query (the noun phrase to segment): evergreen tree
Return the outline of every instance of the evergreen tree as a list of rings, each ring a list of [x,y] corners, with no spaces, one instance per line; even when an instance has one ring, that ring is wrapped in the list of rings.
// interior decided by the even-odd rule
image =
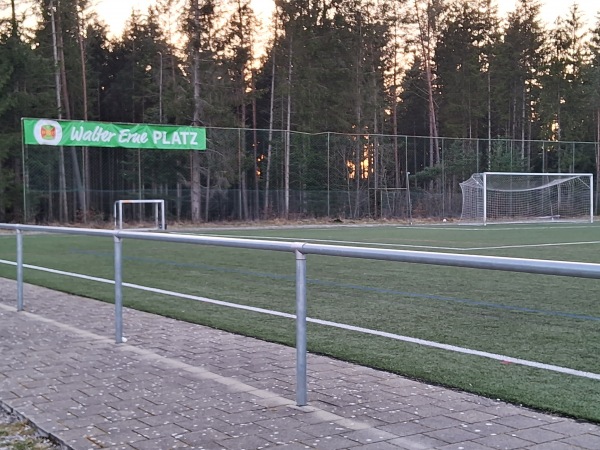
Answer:
[[[447,7],[447,0],[414,0],[414,6],[408,13],[407,22],[415,25],[417,30],[414,45],[422,63],[426,81],[428,104],[429,148],[429,165],[433,167],[440,160],[438,108],[436,102],[436,85],[434,63],[434,57],[438,40],[440,35],[440,24],[443,20]]]
[[[588,50],[590,54],[590,59],[588,64],[586,65],[584,74],[587,103],[589,113],[588,117],[593,119],[588,121],[588,128],[587,135],[590,141],[594,142],[594,158],[590,165],[594,167],[595,180],[596,184],[595,191],[595,208],[598,212],[600,189],[600,85],[600,17],[598,17],[595,27],[591,30],[590,37],[588,44]]]
[[[558,19],[552,33],[546,53],[548,57],[546,65],[546,70],[542,79],[542,87],[540,99],[540,115],[542,122],[542,136],[547,139],[558,141],[558,144],[546,149],[538,160],[538,164],[543,170],[554,171],[574,171],[572,165],[572,159],[563,157],[564,148],[559,142],[566,140],[582,140],[588,115],[586,104],[583,73],[588,59],[587,51],[584,44],[586,32],[583,27],[582,18],[576,3],[574,4],[565,20]]]
[[[423,70],[424,65],[420,60],[417,54],[409,70],[407,70],[402,82],[400,98],[398,106],[398,130],[400,135],[429,137],[428,114],[428,94],[426,76]],[[412,172],[413,174],[424,169],[428,163],[426,156],[428,151],[426,139],[413,139],[410,139],[412,150],[407,155],[409,162],[407,170]]]
[[[51,73],[46,69],[53,64],[33,49],[32,43],[23,37],[22,24],[15,11],[10,20],[0,28],[0,138],[3,143],[0,149],[0,222],[31,219],[23,208],[23,191],[24,185],[21,155],[21,117],[50,117],[54,110],[53,91],[47,88],[51,83]],[[35,208],[39,205],[45,205],[46,210],[48,198],[37,197],[29,197],[30,207]]]
[[[492,120],[491,137],[504,137],[521,141],[520,157],[524,168],[531,168],[531,148],[524,142],[528,139],[539,139],[538,123],[540,86],[543,69],[543,49],[545,45],[545,34],[540,23],[540,3],[536,0],[520,0],[514,12],[510,13],[502,41],[497,44],[496,56],[491,62],[491,76]],[[488,143],[488,160],[490,164],[496,147]]]
[[[498,29],[498,21],[495,10],[488,10],[489,5],[485,2],[463,2],[453,5],[446,16],[435,53],[437,87],[439,91],[439,109],[440,131],[443,136],[456,137],[478,138],[486,135],[488,110],[488,92],[487,63],[491,58],[492,45],[498,41],[493,32]]]

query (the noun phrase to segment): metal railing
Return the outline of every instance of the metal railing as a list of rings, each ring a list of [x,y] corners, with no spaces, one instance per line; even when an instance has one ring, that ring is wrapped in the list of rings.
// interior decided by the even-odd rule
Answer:
[[[267,250],[294,253],[296,262],[295,288],[296,316],[296,402],[299,407],[307,404],[307,342],[306,255],[311,254],[316,255],[365,259],[457,267],[573,277],[600,279],[600,264],[502,257],[385,249],[275,241],[159,233],[137,232],[80,228],[57,227],[11,224],[0,224],[0,229],[16,231],[17,303],[17,311],[24,310],[23,288],[23,234],[25,231],[106,237],[114,240],[114,267],[115,339],[117,344],[123,342],[122,247],[122,239],[131,239],[261,250]],[[471,353],[486,356],[494,355],[473,351]],[[563,372],[575,372],[566,368]],[[440,347],[450,347],[441,343]]]

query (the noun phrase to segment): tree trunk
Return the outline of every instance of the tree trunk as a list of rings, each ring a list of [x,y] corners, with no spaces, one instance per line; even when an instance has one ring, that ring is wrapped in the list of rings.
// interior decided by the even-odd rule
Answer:
[[[192,49],[193,55],[193,75],[194,89],[193,98],[194,102],[193,125],[198,127],[201,123],[202,109],[200,94],[200,25],[198,0],[191,0],[191,4],[193,16],[193,26],[194,24]],[[191,205],[191,218],[193,223],[197,223],[201,221],[201,174],[200,154],[196,151],[191,151],[190,163]]]
[[[55,66],[55,87],[58,116],[59,121],[62,117],[61,79],[58,45],[56,19],[54,9],[54,1],[50,0],[49,8],[50,10],[52,34],[53,48],[53,54]],[[65,171],[64,148],[60,145],[59,154],[59,221],[63,223],[68,222],[68,204],[66,192],[66,176]]]
[[[439,162],[439,148],[438,141],[437,118],[434,99],[433,78],[431,66],[431,56],[432,51],[431,46],[431,28],[429,22],[429,18],[425,19],[426,23],[424,25],[421,16],[420,8],[415,0],[415,8],[419,30],[419,39],[424,65],[427,87],[429,120],[430,144],[430,158],[429,162],[431,167]]]
[[[362,102],[362,90],[360,78],[363,67],[362,36],[362,29],[360,29],[360,35],[359,50],[356,54],[355,67],[355,81],[356,85],[355,98],[356,103],[355,110],[356,130],[358,130],[359,134],[356,138],[354,165],[355,183],[355,205],[353,215],[354,218],[358,217],[360,209],[360,198],[361,178],[362,174],[361,165],[363,154],[362,136],[360,134],[360,130],[362,130],[362,117],[363,113]],[[359,28],[362,26],[359,22]]]
[[[190,162],[191,170],[191,218],[193,223],[199,223],[201,220],[201,181],[200,172],[201,168],[200,159],[200,154],[196,151],[191,151],[191,164]]]
[[[248,193],[246,172],[244,167],[246,142],[245,135],[245,129],[240,129],[238,143],[238,163],[239,167],[238,170],[240,182],[240,218],[243,220],[248,220]],[[242,108],[242,119],[245,123],[245,108]]]
[[[176,185],[176,215],[178,223],[181,219],[182,199],[182,184],[179,180]]]
[[[598,211],[599,198],[600,194],[600,107],[596,111],[596,155],[596,182],[595,205],[595,210]]]
[[[85,48],[83,40],[84,19],[83,17],[84,11],[80,10],[81,16],[77,19],[78,33],[78,41],[80,53],[82,78],[83,106],[83,120],[87,121],[88,117],[87,84]],[[88,197],[90,190],[89,156],[88,147],[82,147],[83,169],[83,185],[82,206],[82,218],[84,223],[88,223],[88,211],[89,201]]]
[[[254,181],[254,204],[252,209],[253,213],[253,217],[255,220],[259,219],[260,204],[259,189],[259,180],[258,157],[258,147],[257,124],[257,105],[255,91],[256,93],[254,69],[251,73],[252,90],[253,94],[252,99],[252,110],[253,132],[253,165],[254,171],[253,175]]]
[[[290,41],[288,69],[288,82],[287,105],[286,135],[285,146],[284,179],[285,177],[285,206],[284,210],[285,218],[289,220],[289,214],[290,210],[289,206],[290,186],[290,149],[291,127],[291,97],[292,75],[292,51],[293,53],[292,42]]]
[[[62,82],[61,85],[64,102],[63,101],[64,112],[67,120],[71,120],[72,116],[70,106],[70,98],[68,88],[66,68],[65,64],[64,47],[61,14],[60,7],[58,7],[57,28],[57,49],[59,57],[59,64],[60,74]],[[77,192],[77,197],[79,208],[83,208],[85,204],[85,197],[78,158],[75,148],[70,149],[74,182]],[[74,214],[74,218],[77,219],[78,214]],[[60,0],[56,3],[60,6]]]
[[[205,199],[204,204],[205,214],[204,212],[204,217],[205,223],[209,221],[210,191],[211,171],[207,169],[206,180]]]
[[[269,204],[270,186],[270,174],[272,155],[272,141],[273,133],[274,111],[275,71],[275,55],[273,55],[272,73],[270,99],[269,122],[268,147],[267,150],[267,164],[265,178],[265,193],[264,212],[265,218],[269,214],[270,202]]]
[[[521,119],[521,167],[524,167],[525,155],[525,140],[526,118],[526,98],[527,96],[525,83],[523,83],[523,87],[522,104],[521,108],[522,112]]]

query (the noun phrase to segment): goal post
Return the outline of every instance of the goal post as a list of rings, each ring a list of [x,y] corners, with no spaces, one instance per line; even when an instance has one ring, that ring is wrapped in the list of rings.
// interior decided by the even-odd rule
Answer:
[[[505,223],[544,222],[560,221],[567,222],[593,222],[593,175],[586,173],[530,173],[508,172],[485,172],[473,174],[468,180],[460,183],[462,194],[462,208],[461,221],[482,224],[501,222]]]
[[[152,224],[155,226],[141,227],[132,227],[136,229],[153,230],[166,230],[165,207],[165,201],[162,199],[136,199],[131,200],[117,200],[114,204],[114,225],[115,229],[123,229],[125,220],[124,209],[124,205],[140,205],[140,213],[136,224]],[[146,205],[152,205],[152,210],[149,214],[145,210]]]

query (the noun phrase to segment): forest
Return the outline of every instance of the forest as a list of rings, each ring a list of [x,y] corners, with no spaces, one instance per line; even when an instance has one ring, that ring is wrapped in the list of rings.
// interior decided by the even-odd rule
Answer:
[[[110,221],[114,202],[123,199],[166,199],[169,221],[188,222],[282,219],[436,218],[460,216],[460,182],[483,171],[594,173],[597,194],[600,165],[600,17],[589,27],[575,1],[566,16],[547,26],[541,19],[539,0],[518,0],[514,10],[501,17],[495,0],[276,0],[272,17],[261,21],[248,0],[156,0],[145,10],[133,10],[121,36],[111,36],[107,24],[95,13],[94,0],[0,0],[0,222],[59,223],[101,223]],[[135,124],[157,124],[205,127],[207,139],[206,151],[34,146],[23,144],[22,118],[43,118]]]

